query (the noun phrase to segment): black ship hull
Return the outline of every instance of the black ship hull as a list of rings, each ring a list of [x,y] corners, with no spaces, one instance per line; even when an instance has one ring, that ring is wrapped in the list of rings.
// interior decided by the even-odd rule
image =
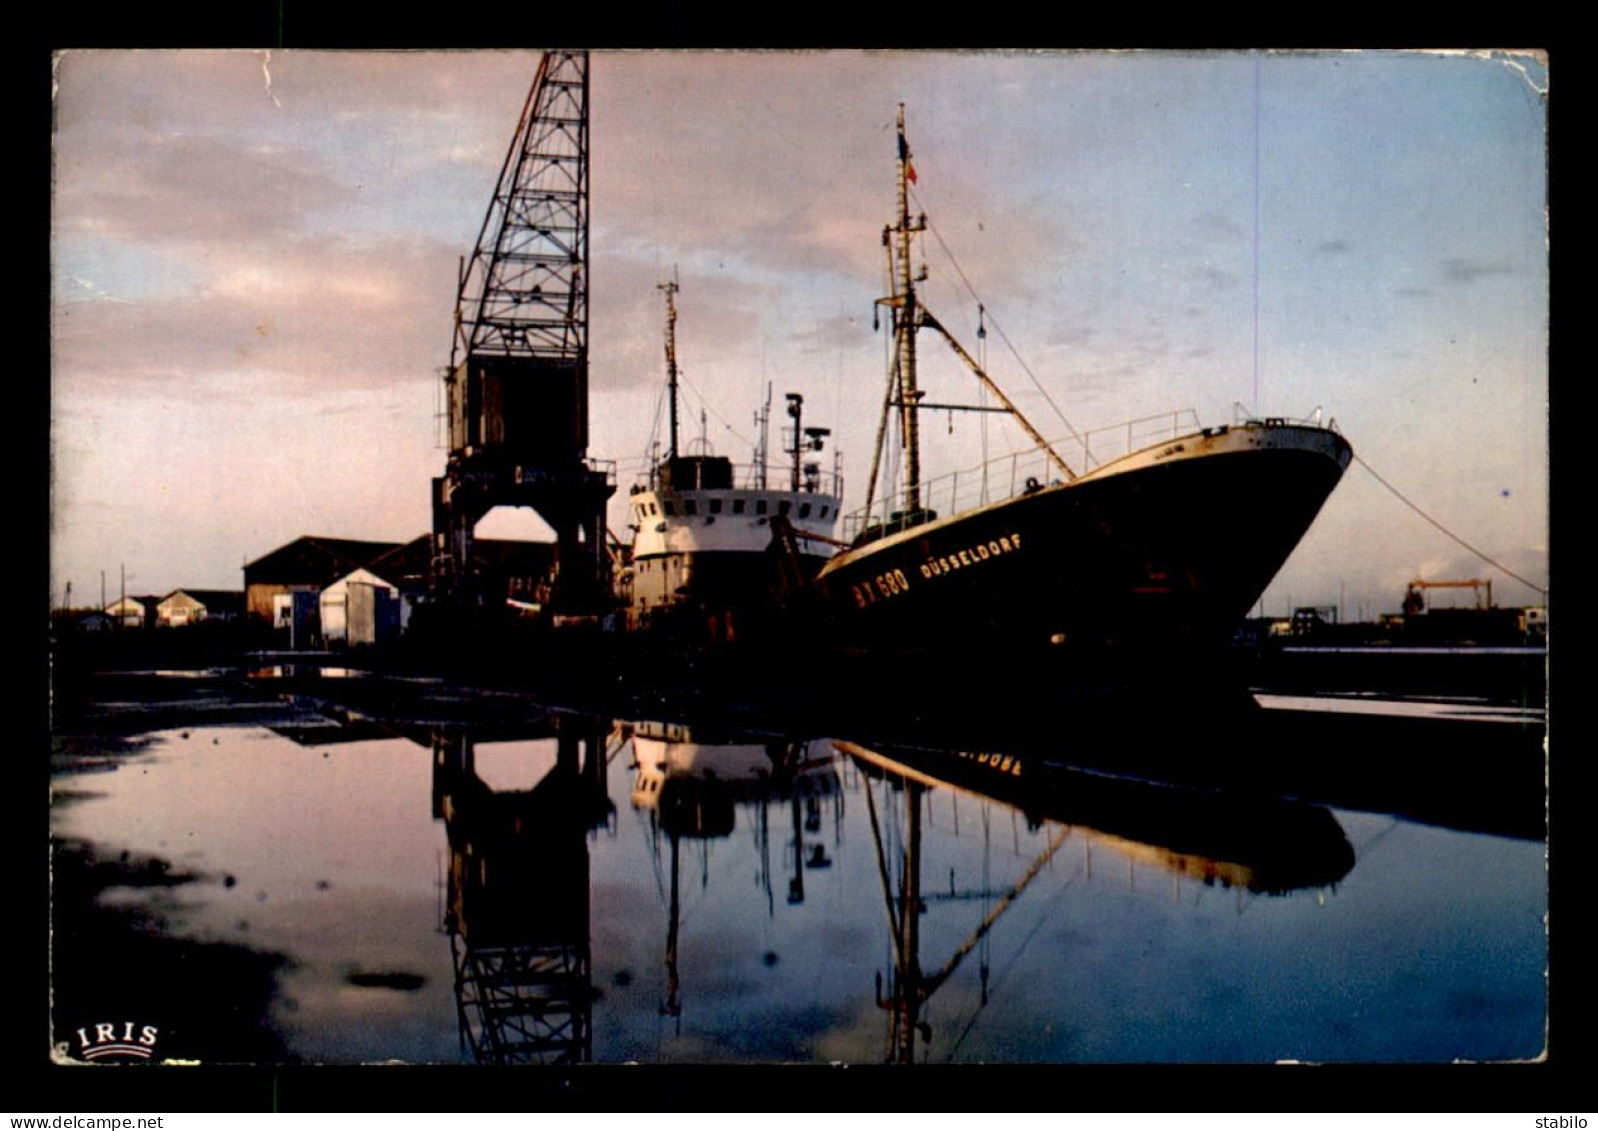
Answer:
[[[668,552],[635,561],[631,572],[626,624],[628,632],[666,637],[688,645],[720,645],[767,642],[780,634],[772,594],[778,571],[769,552],[730,551]],[[817,555],[801,555],[798,566],[806,577],[813,576],[826,560]]]
[[[1182,438],[1157,453],[1142,452],[1098,473],[890,534],[839,553],[815,580],[835,640],[846,647],[885,651],[961,650],[975,664],[1005,660],[1004,649],[1062,646],[1071,651],[1147,652],[1151,649],[1216,645],[1228,639],[1298,544],[1351,460],[1351,448],[1334,431],[1272,422]]]

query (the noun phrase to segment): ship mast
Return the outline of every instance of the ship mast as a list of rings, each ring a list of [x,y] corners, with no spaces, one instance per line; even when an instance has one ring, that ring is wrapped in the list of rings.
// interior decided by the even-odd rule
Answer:
[[[912,266],[912,235],[924,231],[926,224],[924,214],[912,222],[909,212],[909,183],[914,174],[905,132],[904,103],[899,103],[897,120],[898,171],[897,184],[898,223],[890,230],[896,234],[896,293],[890,301],[894,322],[897,366],[897,388],[902,449],[904,453],[905,507],[907,514],[914,515],[921,510],[918,404],[921,395],[917,386],[915,337],[919,318],[914,284],[917,278]]]
[[[1012,415],[1031,439],[1069,480],[1078,477],[1022,412],[938,319],[920,305],[914,284],[927,278],[926,267],[913,267],[912,237],[926,230],[926,215],[909,216],[909,185],[917,179],[906,137],[904,103],[899,104],[897,120],[898,169],[896,222],[882,231],[887,254],[892,293],[877,303],[891,310],[894,346],[885,401],[874,452],[866,507],[868,514],[873,502],[889,406],[898,409],[901,446],[904,454],[904,514],[909,522],[923,521],[922,509],[918,414],[923,408],[953,411],[1002,412]],[[916,333],[924,325],[942,335],[958,358],[999,401],[1002,407],[923,404],[917,377]]]
[[[674,295],[679,289],[678,283],[674,280],[656,286],[666,294],[667,322],[665,342],[665,352],[668,378],[670,439],[667,459],[675,459],[678,454],[679,428],[678,407],[678,373],[675,344],[676,313]]]

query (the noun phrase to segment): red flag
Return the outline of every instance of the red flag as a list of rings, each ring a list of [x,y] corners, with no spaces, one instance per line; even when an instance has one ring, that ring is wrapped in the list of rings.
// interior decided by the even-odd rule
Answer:
[[[918,179],[912,163],[910,151],[902,129],[902,121],[900,122],[901,130],[897,137],[899,158],[904,163],[908,180],[913,183]]]

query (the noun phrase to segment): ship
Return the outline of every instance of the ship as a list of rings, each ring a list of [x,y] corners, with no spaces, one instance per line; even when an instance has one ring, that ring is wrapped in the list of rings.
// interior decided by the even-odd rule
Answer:
[[[910,651],[956,652],[980,667],[1012,653],[1063,648],[1077,655],[1138,655],[1216,645],[1227,641],[1299,543],[1352,459],[1352,448],[1332,421],[1234,414],[1230,423],[1202,428],[1193,412],[1170,413],[1051,442],[1032,424],[978,362],[920,300],[913,242],[927,227],[925,215],[910,217],[909,184],[915,177],[901,103],[898,116],[897,216],[882,235],[892,268],[891,294],[877,302],[888,311],[893,347],[865,507],[844,517],[844,546],[826,561],[812,582],[812,602],[824,609],[829,637],[845,650],[876,654]],[[967,408],[1007,413],[1026,433],[1034,447],[966,471],[922,481],[919,414]],[[997,403],[983,406],[931,404],[917,383],[917,337],[925,330],[939,335]],[[898,490],[876,492],[890,416],[896,415],[904,478]]]
[[[814,577],[837,542],[832,536],[841,515],[842,491],[838,469],[825,470],[818,459],[831,429],[804,424],[802,393],[786,393],[788,470],[770,469],[767,445],[771,392],[757,417],[758,438],[752,464],[740,466],[712,452],[704,435],[683,445],[679,416],[679,374],[676,352],[676,281],[659,285],[666,298],[665,348],[670,442],[663,458],[649,461],[646,475],[632,487],[627,502],[632,541],[630,561],[617,580],[628,631],[655,634],[687,643],[724,646],[769,634],[773,569],[796,568],[801,579]],[[781,523],[796,554],[775,564],[771,554],[773,522]]]

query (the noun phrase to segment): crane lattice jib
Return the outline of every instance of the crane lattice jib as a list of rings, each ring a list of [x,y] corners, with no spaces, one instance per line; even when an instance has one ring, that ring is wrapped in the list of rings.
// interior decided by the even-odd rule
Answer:
[[[549,52],[544,55],[507,155],[472,257],[462,276],[458,298],[455,352],[475,356],[524,356],[576,361],[586,357],[587,302],[586,279],[588,232],[588,81],[586,52]]]

